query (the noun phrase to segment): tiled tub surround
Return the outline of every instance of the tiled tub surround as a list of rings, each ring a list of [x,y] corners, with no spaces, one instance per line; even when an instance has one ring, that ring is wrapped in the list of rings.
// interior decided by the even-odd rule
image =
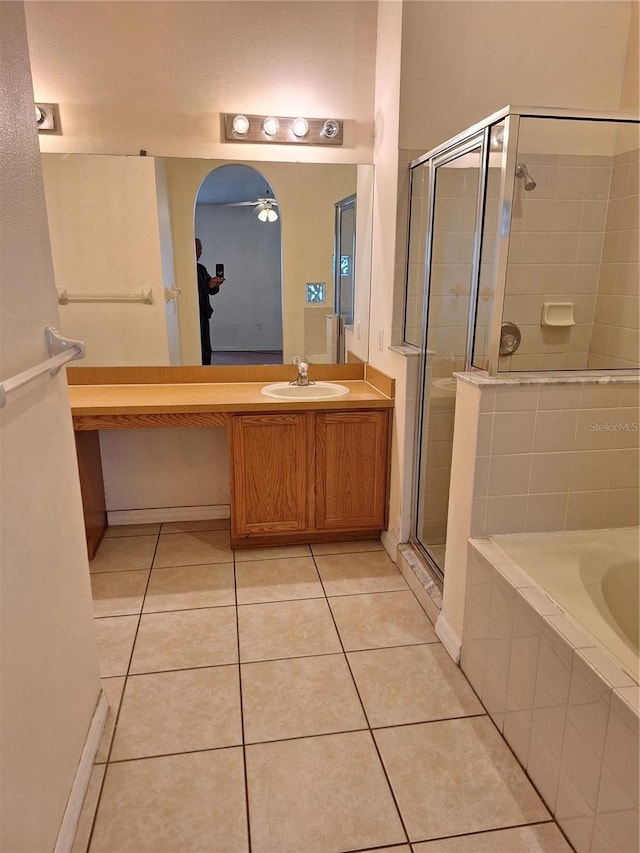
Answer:
[[[481,372],[458,374],[446,548],[443,605],[435,630],[456,660],[459,654],[463,626],[468,539],[498,534],[629,527],[638,525],[639,440],[638,375],[558,374],[507,376],[491,379]]]
[[[638,782],[639,748],[638,713],[640,689],[635,681],[576,624],[494,540],[470,540],[466,588],[461,667],[489,713],[578,853],[619,851],[627,853],[638,850]]]
[[[493,541],[525,570],[530,577],[564,610],[572,616],[636,682],[640,679],[639,664],[639,632],[640,606],[638,584],[640,569],[639,554],[640,528],[620,528],[604,530],[571,531],[531,534],[516,534],[492,537]]]

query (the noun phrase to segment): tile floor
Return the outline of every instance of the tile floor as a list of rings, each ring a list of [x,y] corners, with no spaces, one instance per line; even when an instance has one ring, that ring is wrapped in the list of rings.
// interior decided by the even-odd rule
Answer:
[[[428,618],[379,542],[340,543],[231,552],[226,521],[111,528],[90,568],[103,683],[111,708],[74,845],[74,851],[185,853],[192,851],[236,853],[326,853],[375,850],[402,853],[561,851],[571,850],[463,676],[438,641]]]

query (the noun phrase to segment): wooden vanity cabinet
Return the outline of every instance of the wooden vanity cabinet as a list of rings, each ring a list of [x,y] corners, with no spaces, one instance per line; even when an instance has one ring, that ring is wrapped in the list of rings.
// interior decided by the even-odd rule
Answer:
[[[316,509],[315,527],[320,530],[384,528],[385,521],[388,441],[388,415],[386,411],[322,412],[316,415],[316,460],[315,489]]]
[[[312,480],[313,415],[294,413],[233,416],[231,420],[231,445],[232,537],[258,538],[276,534],[295,534],[308,529],[310,525],[309,508],[309,497]]]
[[[387,487],[389,410],[332,411],[233,416],[231,428],[232,509],[231,528],[231,547],[339,539],[378,537],[385,525]]]

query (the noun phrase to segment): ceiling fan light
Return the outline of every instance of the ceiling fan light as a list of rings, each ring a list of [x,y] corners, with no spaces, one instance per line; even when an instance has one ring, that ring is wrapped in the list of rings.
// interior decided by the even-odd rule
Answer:
[[[260,222],[275,222],[278,218],[278,213],[273,209],[271,202],[260,203],[257,207],[257,217]]]
[[[295,119],[292,123],[291,128],[293,133],[295,137],[300,138],[304,138],[307,134],[309,130],[309,126],[308,121],[304,118],[300,117]]]

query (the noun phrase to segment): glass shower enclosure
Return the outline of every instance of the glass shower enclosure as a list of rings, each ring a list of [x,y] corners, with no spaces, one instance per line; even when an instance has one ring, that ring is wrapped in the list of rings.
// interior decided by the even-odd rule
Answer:
[[[639,130],[638,116],[508,106],[410,163],[408,251],[405,300],[404,340],[421,351],[411,541],[440,581],[444,577],[457,371],[478,371],[490,378],[514,372],[620,370],[639,368],[638,254]]]

